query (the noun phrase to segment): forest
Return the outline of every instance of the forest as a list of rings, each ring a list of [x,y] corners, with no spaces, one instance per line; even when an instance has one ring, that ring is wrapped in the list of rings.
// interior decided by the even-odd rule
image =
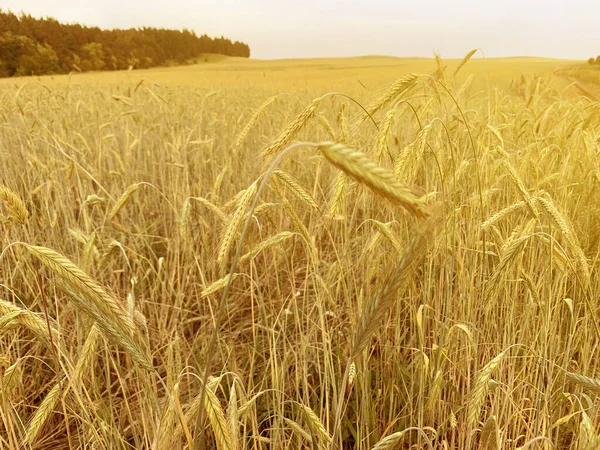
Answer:
[[[247,44],[222,37],[212,38],[206,35],[198,36],[193,30],[175,30],[146,27],[133,29],[116,29],[108,30],[76,24],[64,24],[53,18],[36,18],[26,14],[18,15],[0,10],[0,77],[4,77],[66,73],[73,71],[96,71],[134,69],[185,63],[205,53],[213,53],[231,56],[250,57],[250,49]]]

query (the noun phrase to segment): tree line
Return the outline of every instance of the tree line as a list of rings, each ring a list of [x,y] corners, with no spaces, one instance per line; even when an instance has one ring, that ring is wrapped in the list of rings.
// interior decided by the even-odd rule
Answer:
[[[592,57],[588,59],[588,64],[593,65],[600,65],[600,56],[596,56],[598,57]]]
[[[75,70],[80,71],[120,70],[131,68],[146,68],[171,64],[185,63],[205,53],[213,53],[231,56],[250,57],[250,49],[247,44],[222,37],[212,38],[206,35],[199,36],[193,31],[183,29],[182,31],[156,28],[118,29],[108,30],[76,24],[63,24],[53,18],[37,18],[24,14],[18,15],[0,10],[0,77],[65,73]]]

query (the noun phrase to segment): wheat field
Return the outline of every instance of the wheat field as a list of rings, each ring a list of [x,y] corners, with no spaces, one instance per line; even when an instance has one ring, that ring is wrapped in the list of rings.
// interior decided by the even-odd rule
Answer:
[[[1,406],[0,449],[197,449],[238,450],[297,449],[600,449],[599,287],[600,223],[600,96],[595,74],[571,61],[526,58],[485,59],[471,53],[464,60],[365,58],[271,61],[227,59],[183,68],[1,80],[0,85],[0,215],[0,348]]]

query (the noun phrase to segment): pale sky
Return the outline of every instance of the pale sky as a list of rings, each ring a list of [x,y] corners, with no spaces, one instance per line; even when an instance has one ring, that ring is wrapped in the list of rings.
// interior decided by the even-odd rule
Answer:
[[[49,15],[59,20],[109,28],[124,28],[146,26],[173,28],[188,28],[213,37],[222,35],[249,43],[254,59],[369,55],[416,56],[430,57],[435,49],[445,58],[462,57],[472,48],[481,48],[486,57],[507,56],[540,56],[583,59],[600,54],[600,0],[314,0],[0,0],[0,9],[16,12],[23,11],[37,17]]]

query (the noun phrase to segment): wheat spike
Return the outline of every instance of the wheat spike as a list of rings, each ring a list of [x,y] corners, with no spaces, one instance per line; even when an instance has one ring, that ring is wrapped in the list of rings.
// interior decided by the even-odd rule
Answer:
[[[404,435],[405,435],[406,431],[401,431],[389,435],[385,437],[375,444],[372,448],[372,450],[390,450],[396,447]]]
[[[578,268],[584,284],[586,288],[590,285],[590,269],[589,264],[571,224],[559,210],[551,199],[540,197],[535,197],[536,201],[541,204],[543,209],[555,222],[565,237],[576,259]]]
[[[387,112],[385,117],[379,134],[377,138],[377,156],[380,161],[388,151],[388,144],[394,120],[396,113],[396,109],[392,109]]]
[[[292,121],[279,136],[279,137],[263,150],[263,156],[271,156],[277,153],[287,145],[299,133],[315,114],[322,98],[320,97],[315,99],[299,114]]]
[[[582,408],[581,415],[581,420],[579,430],[578,446],[578,450],[598,450],[600,447],[600,436],[596,432],[595,427],[586,411]]]
[[[222,222],[226,222],[227,220],[227,215],[216,205],[211,202],[205,198],[201,197],[192,197],[193,199],[194,200],[204,206],[215,214],[218,219]]]
[[[367,108],[368,113],[371,115],[384,108],[393,101],[397,99],[400,95],[407,91],[414,85],[418,78],[418,74],[407,74],[394,82],[386,93]],[[365,120],[368,116],[366,114],[364,118]]]
[[[337,122],[340,129],[340,133],[337,139],[342,143],[348,143],[349,135],[348,127],[347,122],[345,118],[344,112],[345,108],[345,104],[342,104],[339,112],[337,116]]]
[[[349,148],[342,144],[338,144],[329,142],[319,144],[319,149],[328,161],[359,182],[365,185],[378,194],[402,206],[413,215],[417,217],[422,218],[427,215],[419,198],[403,185],[398,182],[394,176],[389,170],[379,167],[374,163],[363,153]]]
[[[457,74],[461,69],[471,58],[477,51],[479,49],[473,49],[463,58],[457,67],[454,72],[454,75],[458,75]]]
[[[503,250],[499,262],[494,268],[485,288],[485,298],[490,298],[502,274],[509,264],[519,253],[527,242],[531,237],[529,234],[518,238],[509,238],[510,240]]]
[[[392,222],[385,223],[379,222],[381,221],[373,220],[380,233],[384,236],[391,242],[393,246],[396,251],[400,252],[402,251],[402,247],[396,236],[392,233],[391,228]]]
[[[332,442],[332,438],[319,418],[313,410],[309,407],[301,404],[300,406],[304,414],[306,421],[309,425],[311,430],[319,439],[328,444]]]
[[[2,385],[0,388],[0,394],[4,395],[6,398],[10,398],[12,396],[13,392],[17,386],[21,385],[22,379],[22,372],[21,365],[22,359],[18,359],[15,363],[7,367],[1,379]]]
[[[214,282],[203,290],[201,294],[201,298],[204,298],[217,292],[225,287],[230,280],[232,281],[236,279],[240,274],[235,273],[231,277],[229,274],[222,278]]]
[[[175,407],[173,404],[175,400],[171,400],[169,396],[165,396],[163,412],[158,428],[153,447],[154,450],[158,450],[171,448],[176,440],[174,439],[177,422],[177,412]],[[171,391],[170,396],[174,399],[179,397],[179,383],[176,383]]]
[[[468,407],[468,416],[467,420],[469,429],[473,429],[476,425],[482,408],[489,390],[491,379],[491,374],[495,368],[499,365],[506,353],[501,352],[484,366],[479,372],[474,383],[470,396]]]
[[[348,373],[348,384],[350,387],[354,385],[355,380],[356,376],[356,365],[353,361],[352,363],[351,361]]]
[[[431,236],[435,228],[435,219],[429,219],[419,228],[409,244],[398,259],[394,267],[383,284],[380,293],[371,301],[366,303],[352,337],[350,356],[355,357],[363,350],[396,299],[398,291],[405,286],[410,275],[420,261],[430,243],[434,240]]]
[[[269,98],[255,111],[238,137],[235,143],[235,148],[239,148],[246,138],[248,134],[257,121],[259,116],[278,98],[274,96]]]
[[[517,188],[526,203],[528,208],[531,212],[534,217],[537,217],[538,213],[535,207],[531,201],[531,197],[528,192],[524,183],[521,178],[518,174],[515,169],[509,161],[505,159],[501,162],[504,169],[513,183]]]
[[[284,231],[269,237],[258,244],[247,253],[240,258],[240,264],[248,260],[251,260],[259,254],[268,249],[288,239],[297,234],[289,231]]]
[[[99,325],[93,324],[89,331],[79,356],[77,360],[71,381],[71,384],[77,384],[76,382],[84,378],[87,368],[91,367],[95,357],[97,357],[96,350],[101,337],[101,331]]]
[[[257,190],[257,182],[253,182],[246,190],[240,199],[238,206],[229,218],[223,233],[220,246],[218,252],[217,260],[224,273],[231,246],[238,230],[242,224],[245,216],[246,210],[251,203]]]
[[[52,324],[49,331],[47,322],[40,316],[26,309],[22,309],[15,305],[0,298],[0,315],[11,317],[11,320],[30,330],[33,335],[49,348],[52,348],[51,342],[55,345],[59,345],[59,334],[55,327]]]
[[[27,209],[24,203],[18,195],[7,187],[0,184],[0,199],[4,204],[6,210],[11,220],[19,224],[24,225],[27,223],[28,213]]]
[[[78,267],[65,257],[51,249],[45,247],[29,246],[25,247],[45,266],[53,272],[60,280],[59,286],[69,295],[79,309],[90,316],[98,325],[105,332],[117,343],[124,347],[138,364],[148,370],[152,370],[152,364],[150,358],[133,337],[136,333],[135,325],[119,301],[105,290]]]
[[[497,212],[486,220],[481,227],[485,230],[494,225],[504,218],[512,213],[521,209],[527,204],[524,200],[512,204],[508,206]]]
[[[413,177],[426,145],[428,137],[432,127],[432,123],[429,123],[422,128],[417,136],[416,140],[411,144],[404,148],[403,150],[397,158],[394,164],[393,172],[397,179],[403,181],[408,181]]]
[[[189,233],[189,223],[192,206],[190,198],[186,198],[183,203],[179,223],[179,230],[180,236],[184,239],[188,237]]]
[[[568,379],[576,384],[581,386],[596,394],[600,394],[600,380],[584,376],[577,373],[571,372],[566,372],[566,376]]]
[[[311,208],[315,209],[316,211],[320,212],[320,209],[316,202],[306,188],[302,184],[298,179],[291,174],[285,171],[281,170],[275,170],[272,172],[278,181],[280,181],[291,192],[300,200],[305,204]]]
[[[24,445],[29,445],[34,443],[47,420],[53,412],[60,398],[60,384],[56,382],[46,395],[44,399],[32,416],[29,422],[24,439]]]
[[[269,211],[272,208],[278,204],[272,203],[260,203],[255,209],[253,213],[254,217],[259,217],[263,215]]]
[[[229,426],[235,450],[239,449],[240,436],[240,431],[239,416],[237,394],[235,380],[231,386],[229,400],[226,412],[226,416]]]
[[[310,233],[288,200],[282,197],[284,208],[289,218],[291,219],[300,235],[302,235],[307,243],[311,246],[313,238]]]
[[[126,188],[113,207],[110,211],[108,215],[109,220],[113,220],[120,211],[128,201],[131,195],[139,189],[141,185],[140,183],[135,183]]]
[[[205,387],[204,406],[216,440],[218,450],[235,450],[235,442],[231,433],[231,431],[220,403],[214,391],[208,386],[208,385]]]
[[[336,178],[334,193],[331,202],[330,201],[329,213],[328,213],[330,217],[335,218],[337,214],[341,212],[345,199],[346,190],[348,181],[347,176],[344,172],[339,172]]]
[[[479,446],[480,450],[499,450],[501,449],[497,422],[495,416],[491,415],[485,423],[482,429],[481,433],[480,444]]]
[[[292,431],[296,433],[304,439],[309,442],[311,442],[312,438],[310,434],[303,429],[298,423],[292,420],[285,417],[283,419],[286,424],[292,429]]]
[[[335,139],[336,137],[335,133],[331,125],[323,115],[319,114],[318,116],[317,114],[317,118],[322,125],[324,127],[328,134],[331,139]]]

